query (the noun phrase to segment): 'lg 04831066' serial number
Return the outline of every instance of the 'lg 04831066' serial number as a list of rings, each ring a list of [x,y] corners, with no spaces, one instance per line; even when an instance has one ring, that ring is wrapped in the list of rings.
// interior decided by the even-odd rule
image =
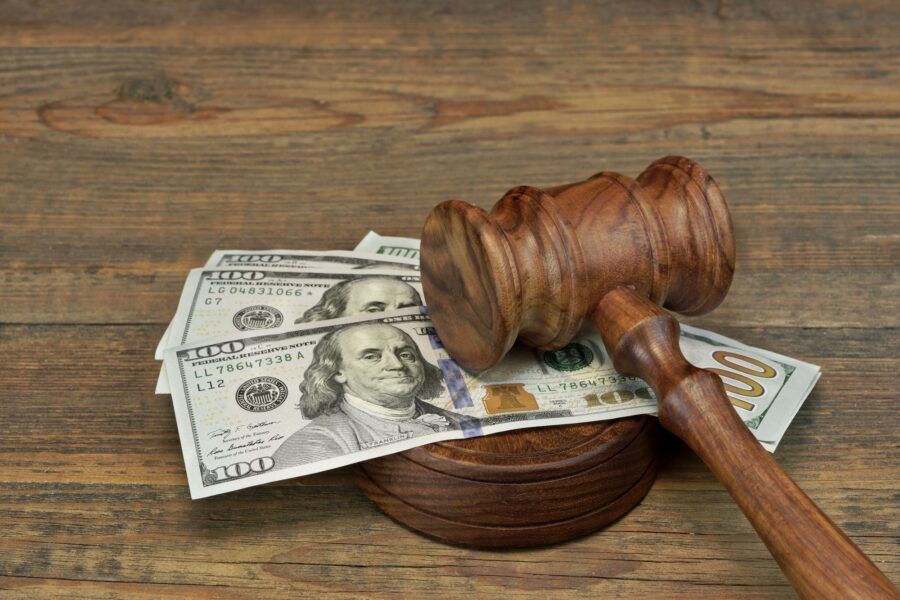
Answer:
[[[309,294],[309,291],[299,288],[286,287],[280,286],[276,287],[268,286],[208,286],[206,293],[209,295],[249,295],[260,296],[289,297]],[[218,298],[205,298],[205,304],[210,305],[212,300],[222,301]]]

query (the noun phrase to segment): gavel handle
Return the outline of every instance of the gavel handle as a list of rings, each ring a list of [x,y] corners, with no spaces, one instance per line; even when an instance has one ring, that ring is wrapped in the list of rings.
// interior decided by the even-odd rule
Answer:
[[[804,598],[867,599],[900,598],[898,590],[782,470],[770,454],[764,450],[738,416],[727,397],[719,376],[689,364],[679,349],[679,327],[677,321],[660,307],[624,286],[605,294],[596,306],[593,317],[619,373],[640,377],[652,386],[659,400],[659,419],[661,424],[684,441],[698,454],[729,492],[764,542],[797,592]]]

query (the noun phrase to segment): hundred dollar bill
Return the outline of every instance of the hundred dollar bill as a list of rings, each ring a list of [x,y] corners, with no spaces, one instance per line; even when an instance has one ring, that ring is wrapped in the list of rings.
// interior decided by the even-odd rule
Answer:
[[[681,324],[680,348],[687,360],[696,366],[713,371],[722,378],[726,392],[737,413],[766,449],[773,453],[788,427],[821,375],[819,366],[756,347],[750,346],[710,331]]]
[[[377,269],[382,271],[393,269],[404,271],[419,269],[419,260],[393,256],[379,255],[365,252],[349,251],[306,251],[276,249],[252,251],[240,250],[215,250],[205,264],[205,268],[262,268],[270,271],[275,270],[348,269]],[[156,349],[155,358],[161,361],[163,350],[168,346],[172,325],[171,321]]]
[[[179,346],[195,340],[236,332],[275,328],[285,324],[324,320],[366,312],[379,312],[423,304],[419,273],[414,271],[384,270],[329,270],[214,269],[202,268],[192,270],[187,278],[177,312],[167,333],[164,346]],[[157,393],[169,393],[164,364],[157,384]]]
[[[209,268],[262,268],[272,270],[285,270],[338,267],[354,269],[379,269],[418,270],[419,264],[417,259],[358,251],[305,251],[276,249],[278,250],[249,251],[243,250],[216,250],[204,265]]]
[[[422,292],[419,274],[414,272],[349,271],[236,269],[201,269],[192,270],[187,279],[173,323],[171,342],[180,346],[195,340],[220,335],[230,330],[239,332],[275,328],[285,323],[299,323],[332,319],[343,316],[368,312],[378,312],[422,305]]]
[[[519,428],[567,424],[657,412],[653,393],[644,381],[616,373],[598,335],[583,336],[562,349],[548,353],[517,346],[498,366],[476,375],[461,369],[447,354],[423,308],[314,323],[273,331],[242,332],[165,351],[165,358],[192,498],[201,498],[269,482],[326,470],[443,440],[483,435]],[[790,413],[817,370],[810,365],[756,350],[718,335],[714,339],[689,330],[681,339],[682,348],[696,361],[719,364],[726,380],[739,381],[756,395],[735,395],[734,400],[754,399],[737,407],[757,437],[776,414]]]
[[[365,252],[388,256],[399,257],[418,260],[419,256],[420,241],[414,238],[394,237],[382,236],[371,230],[357,245],[354,250],[358,252]]]

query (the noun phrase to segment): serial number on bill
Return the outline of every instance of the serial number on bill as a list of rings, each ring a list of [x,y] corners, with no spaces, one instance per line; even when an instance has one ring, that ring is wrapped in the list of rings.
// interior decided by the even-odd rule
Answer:
[[[211,286],[207,288],[206,294],[211,296],[220,295],[239,295],[283,297],[290,297],[311,296],[315,294],[312,290],[302,289],[295,289],[288,287],[240,287],[236,286],[230,287],[221,286],[215,287]],[[207,298],[208,305],[215,298]],[[215,299],[221,301],[220,297]]]
[[[638,381],[635,377],[619,375],[611,375],[609,376],[599,377],[570,381],[536,384],[537,392],[549,392],[566,391],[595,388]]]

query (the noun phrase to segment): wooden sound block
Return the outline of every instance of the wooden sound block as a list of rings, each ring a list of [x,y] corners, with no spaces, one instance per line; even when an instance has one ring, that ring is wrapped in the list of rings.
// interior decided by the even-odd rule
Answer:
[[[486,548],[532,547],[552,544],[583,536],[604,526],[628,512],[643,499],[656,477],[656,419],[646,415],[602,422],[527,429],[462,440],[437,443],[358,464],[356,472],[358,485],[377,506],[400,523],[427,535],[456,544]]]

